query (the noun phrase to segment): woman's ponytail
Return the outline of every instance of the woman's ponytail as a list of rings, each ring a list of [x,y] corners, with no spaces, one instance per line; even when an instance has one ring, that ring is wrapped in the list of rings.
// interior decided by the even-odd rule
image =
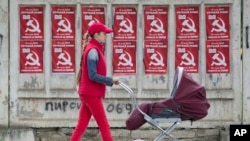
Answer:
[[[89,41],[90,35],[87,33],[89,32],[85,33],[83,36],[83,39],[81,53],[80,67],[78,73],[77,72],[76,82],[77,86],[80,82],[82,73],[82,68],[83,56],[87,45]]]

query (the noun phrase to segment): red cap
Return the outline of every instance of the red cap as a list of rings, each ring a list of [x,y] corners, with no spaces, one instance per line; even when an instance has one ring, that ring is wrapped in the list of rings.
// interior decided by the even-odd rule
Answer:
[[[103,24],[101,23],[93,23],[93,24],[89,26],[88,31],[88,32],[90,35],[94,35],[96,33],[103,32],[107,33],[111,33],[113,30],[110,28],[109,28]]]

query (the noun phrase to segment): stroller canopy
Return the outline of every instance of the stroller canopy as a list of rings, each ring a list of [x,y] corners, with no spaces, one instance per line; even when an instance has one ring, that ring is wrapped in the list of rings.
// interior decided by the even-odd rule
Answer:
[[[181,115],[182,120],[190,119],[191,120],[198,120],[205,117],[207,115],[210,105],[207,100],[206,96],[206,92],[205,88],[194,80],[183,70],[184,71],[180,71],[179,70],[178,75],[182,77],[178,77],[178,83],[179,81],[176,91],[171,96],[172,98],[164,100],[163,103],[165,105],[178,113],[182,114]]]

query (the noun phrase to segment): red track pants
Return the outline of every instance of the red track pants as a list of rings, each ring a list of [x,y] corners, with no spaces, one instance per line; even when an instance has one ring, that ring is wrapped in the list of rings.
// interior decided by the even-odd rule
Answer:
[[[103,141],[113,141],[111,133],[109,124],[106,116],[105,109],[103,105],[103,99],[101,98],[91,97],[81,96],[80,95],[81,103],[82,101],[79,113],[78,121],[76,126],[71,136],[71,137],[70,141],[80,141],[82,136],[87,128],[89,122],[92,115],[96,121],[102,136]]]

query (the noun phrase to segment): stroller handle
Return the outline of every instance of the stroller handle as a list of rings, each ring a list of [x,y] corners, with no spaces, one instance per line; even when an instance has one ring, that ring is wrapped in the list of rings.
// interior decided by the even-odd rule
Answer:
[[[144,115],[146,115],[141,109],[138,104],[137,99],[137,98],[134,93],[132,89],[128,86],[122,82],[120,80],[119,82],[119,86],[126,90],[130,96],[131,99],[133,103],[133,106],[139,110],[139,112],[143,114]]]

